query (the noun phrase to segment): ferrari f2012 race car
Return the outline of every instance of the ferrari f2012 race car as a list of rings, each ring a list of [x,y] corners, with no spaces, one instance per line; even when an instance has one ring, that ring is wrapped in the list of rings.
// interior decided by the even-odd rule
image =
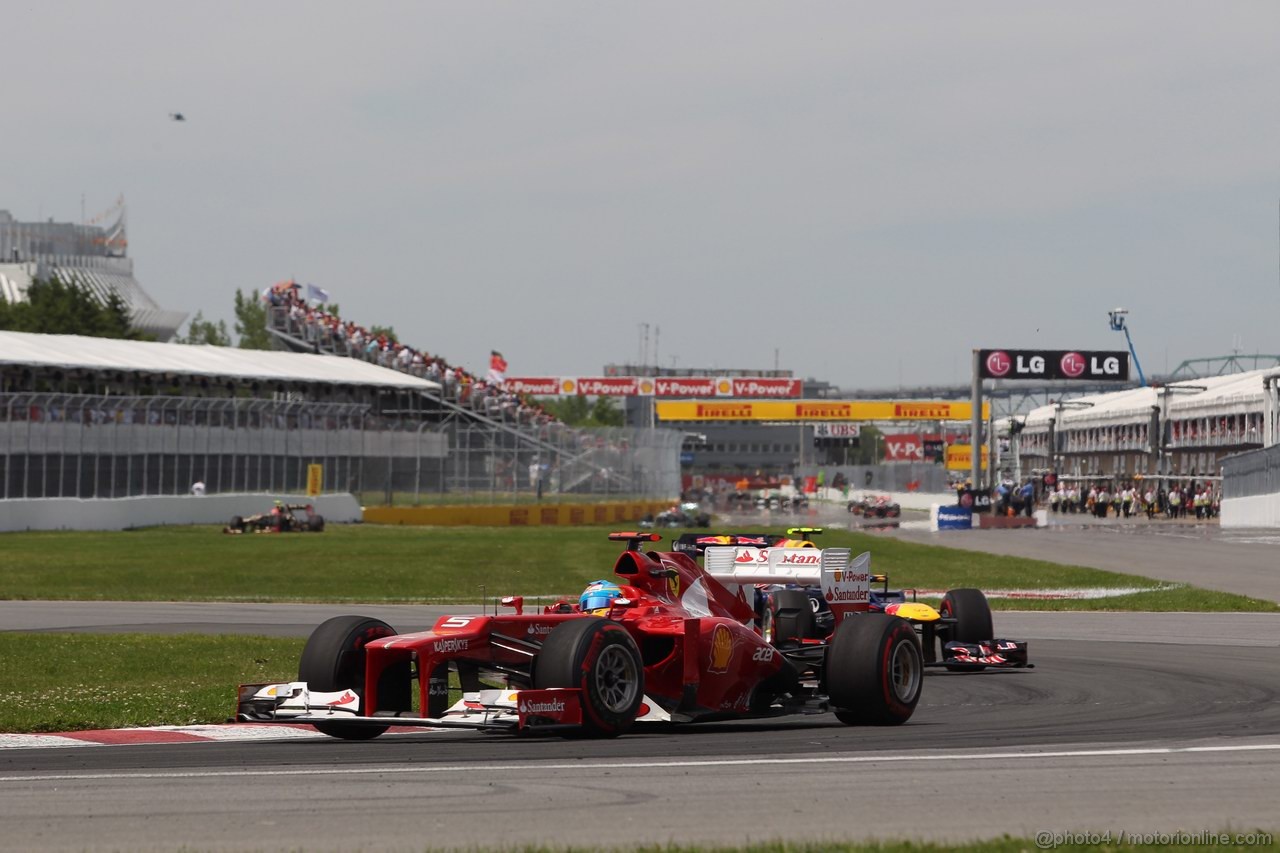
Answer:
[[[909,720],[921,696],[923,669],[918,636],[906,620],[869,610],[868,554],[851,563],[849,549],[756,549],[725,546],[709,548],[706,568],[684,553],[641,550],[659,535],[627,532],[609,537],[628,544],[614,565],[618,594],[598,609],[589,599],[560,601],[536,613],[525,613],[520,596],[501,599],[512,612],[441,616],[429,630],[401,635],[381,620],[359,616],[335,617],[316,628],[303,649],[297,682],[241,685],[236,717],[242,721],[307,723],[334,737],[365,740],[393,726],[460,727],[486,730],[576,732],[608,737],[626,733],[636,721],[673,723],[832,712],[845,724],[895,725]],[[803,583],[821,589],[836,625],[824,639],[804,639],[786,627],[789,614],[777,614],[772,632],[762,633],[752,602],[757,583]],[[461,684],[461,698],[451,702],[450,678]]]
[[[248,516],[233,516],[223,533],[239,534],[248,532],[263,533],[302,532],[323,532],[325,524],[324,518],[315,512],[312,504],[287,504],[277,500],[269,512]]]

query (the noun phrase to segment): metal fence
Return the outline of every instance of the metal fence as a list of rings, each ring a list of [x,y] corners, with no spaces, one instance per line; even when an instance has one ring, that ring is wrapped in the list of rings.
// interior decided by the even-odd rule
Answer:
[[[520,499],[559,495],[673,496],[679,492],[679,432],[664,430],[576,430],[558,425],[535,432],[473,423],[461,418],[419,422],[373,416],[364,405],[236,398],[114,397],[36,393],[0,393],[0,499],[58,497],[96,498],[186,494],[200,481],[208,492],[304,492],[309,465],[322,465],[321,492],[356,492],[365,503],[401,503],[493,498]]]
[[[1247,452],[1227,457],[1222,461],[1223,473],[1223,498],[1236,498],[1263,495],[1280,494],[1280,444],[1266,448]]]

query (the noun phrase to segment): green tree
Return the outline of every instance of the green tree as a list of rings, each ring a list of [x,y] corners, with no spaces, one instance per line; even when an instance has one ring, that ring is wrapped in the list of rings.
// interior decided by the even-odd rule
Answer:
[[[25,302],[10,304],[0,300],[0,328],[16,331],[47,334],[69,334],[112,338],[145,339],[149,337],[133,329],[127,305],[119,295],[113,292],[109,294],[104,302],[95,297],[91,291],[74,281],[66,282],[55,276],[49,279],[33,281],[27,291]]]
[[[585,425],[590,416],[590,408],[586,398],[577,394],[558,398],[543,398],[539,401],[545,410],[559,421],[571,426],[578,426]]]
[[[228,347],[232,345],[225,320],[220,320],[216,323],[204,320],[202,311],[197,311],[189,323],[186,336],[180,335],[175,337],[174,342],[182,344],[197,345],[210,345]]]
[[[247,295],[237,289],[234,297],[235,331],[238,337],[238,348],[264,350],[271,349],[271,336],[267,329],[267,309],[265,305],[252,290]]]
[[[591,408],[590,417],[592,425],[618,427],[623,426],[624,422],[624,413],[618,406],[614,397],[598,396]]]
[[[613,398],[601,396],[595,398],[594,403],[589,402],[587,397],[580,395],[573,395],[560,398],[544,398],[539,400],[544,409],[558,420],[570,426],[592,427],[601,426],[621,426],[624,422],[624,414]]]
[[[375,338],[384,333],[392,343],[399,343],[397,336],[393,327],[387,326],[373,325],[370,330],[370,336]]]

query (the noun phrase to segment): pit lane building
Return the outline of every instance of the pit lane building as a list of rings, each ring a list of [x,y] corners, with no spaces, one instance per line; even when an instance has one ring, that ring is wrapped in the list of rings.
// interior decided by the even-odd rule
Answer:
[[[0,297],[11,303],[24,301],[33,281],[59,277],[63,282],[79,284],[103,302],[114,292],[128,307],[133,327],[164,342],[172,339],[187,316],[185,312],[164,309],[145,291],[134,276],[132,259],[127,256],[126,210],[121,202],[90,224],[59,223],[55,222],[33,223],[17,221],[8,211],[0,210]]]

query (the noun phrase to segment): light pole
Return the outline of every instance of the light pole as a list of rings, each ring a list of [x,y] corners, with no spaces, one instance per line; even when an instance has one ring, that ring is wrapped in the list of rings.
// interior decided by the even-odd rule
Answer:
[[[1128,312],[1125,308],[1118,307],[1108,312],[1110,327],[1112,331],[1124,331],[1128,347],[1139,375],[1140,387],[1145,387],[1147,383],[1134,348],[1125,319]]]

